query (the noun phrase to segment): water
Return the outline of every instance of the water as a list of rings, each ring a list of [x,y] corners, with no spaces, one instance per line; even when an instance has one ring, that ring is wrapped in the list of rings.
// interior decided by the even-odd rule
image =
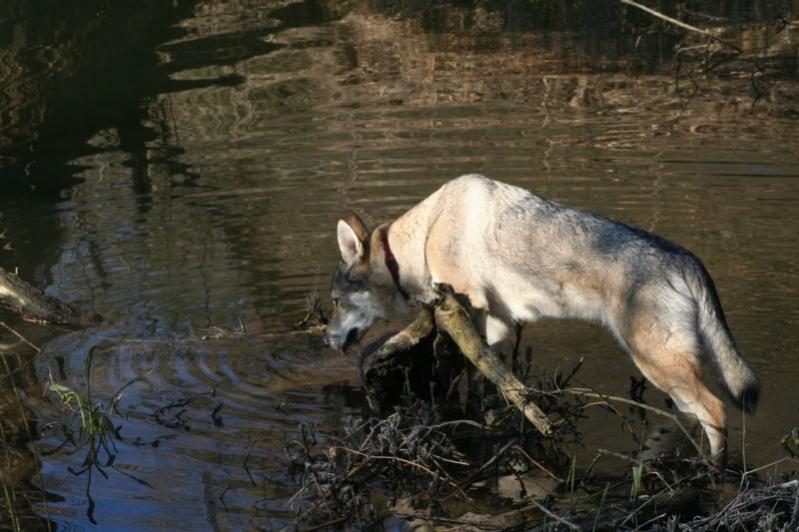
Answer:
[[[60,297],[103,313],[109,324],[100,330],[68,334],[50,342],[34,364],[38,381],[54,380],[81,389],[85,354],[95,345],[94,392],[105,398],[130,379],[145,376],[121,401],[124,442],[118,443],[118,469],[152,484],[152,489],[115,471],[93,478],[94,516],[104,528],[126,528],[135,513],[137,526],[157,528],[274,527],[291,518],[286,504],[296,490],[281,460],[284,443],[302,421],[317,425],[322,436],[336,432],[342,415],[358,412],[354,363],[327,352],[315,337],[285,333],[304,312],[308,292],[326,291],[337,256],[333,230],[338,217],[352,207],[371,225],[394,218],[450,178],[475,171],[531,189],[546,197],[634,224],[680,243],[700,256],[715,279],[733,334],[763,383],[763,400],[757,416],[747,420],[747,460],[762,464],[782,456],[778,439],[796,423],[794,382],[799,375],[797,290],[799,178],[795,31],[745,34],[741,41],[756,50],[793,43],[776,76],[755,82],[765,95],[754,104],[749,76],[718,82],[684,74],[677,89],[669,58],[679,35],[657,25],[654,32],[615,31],[613,9],[594,20],[591,3],[562,12],[519,3],[506,7],[393,2],[204,2],[85,3],[84,11],[51,6],[48,15],[36,14],[37,2],[14,1],[0,10],[0,210],[0,263]],[[541,367],[587,357],[582,381],[607,392],[624,394],[634,368],[608,334],[592,325],[560,322],[527,327]],[[85,479],[67,472],[83,459],[81,454],[43,457],[42,484],[52,496],[46,508],[54,521],[68,528],[87,526]],[[594,444],[614,445],[619,428],[596,418],[584,425]],[[756,3],[761,18],[791,11],[787,3]],[[733,452],[741,447],[737,418],[731,431]],[[627,13],[631,25],[646,27],[650,19]],[[227,338],[200,340],[218,333],[217,327],[230,331]],[[36,446],[45,451],[58,442],[50,437]],[[723,17],[749,16],[724,7]]]

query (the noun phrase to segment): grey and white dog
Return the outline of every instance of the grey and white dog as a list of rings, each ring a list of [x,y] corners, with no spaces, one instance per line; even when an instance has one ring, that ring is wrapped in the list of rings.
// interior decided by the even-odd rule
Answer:
[[[469,298],[478,326],[490,345],[497,345],[509,336],[515,322],[532,322],[540,318],[575,318],[599,322],[609,328],[645,376],[660,389],[669,394],[679,409],[697,417],[708,437],[713,459],[723,464],[726,457],[726,403],[754,411],[760,394],[757,378],[739,352],[727,326],[713,283],[702,263],[686,249],[642,230],[547,200],[525,190],[477,175],[466,175],[450,181],[392,223],[380,225],[371,233],[354,213],[336,226],[341,262],[335,273],[331,296],[335,308],[327,331],[328,344],[345,353],[376,321],[406,314],[417,300],[429,302],[435,298],[434,284],[445,283]]]

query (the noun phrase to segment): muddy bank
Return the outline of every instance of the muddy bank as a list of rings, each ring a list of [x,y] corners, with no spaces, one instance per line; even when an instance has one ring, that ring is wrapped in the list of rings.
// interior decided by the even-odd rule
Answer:
[[[38,435],[36,420],[26,403],[27,396],[39,390],[33,369],[35,350],[4,329],[0,334],[0,407],[0,484],[3,493],[0,505],[0,528],[15,530],[49,530],[50,524],[36,512],[36,506],[46,504],[45,493],[36,487],[41,462],[32,442]]]

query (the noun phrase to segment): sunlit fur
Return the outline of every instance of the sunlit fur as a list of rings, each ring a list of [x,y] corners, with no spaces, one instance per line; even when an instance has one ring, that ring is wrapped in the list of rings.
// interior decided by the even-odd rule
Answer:
[[[541,318],[572,318],[599,322],[609,329],[648,379],[671,396],[680,409],[697,417],[707,434],[715,460],[724,462],[726,443],[726,402],[754,410],[759,389],[756,377],[738,351],[728,329],[711,278],[696,256],[671,242],[630,226],[552,202],[522,189],[475,175],[466,175],[449,182],[391,224],[383,224],[369,235],[358,218],[339,222],[338,233],[342,260],[332,294],[338,303],[329,332],[331,344],[338,348],[355,328],[359,338],[374,321],[407,309],[386,267],[379,239],[386,234],[399,267],[401,287],[415,300],[432,302],[434,283],[446,283],[468,297],[475,312],[475,319],[490,345],[499,345],[511,332],[515,322],[531,322]]]

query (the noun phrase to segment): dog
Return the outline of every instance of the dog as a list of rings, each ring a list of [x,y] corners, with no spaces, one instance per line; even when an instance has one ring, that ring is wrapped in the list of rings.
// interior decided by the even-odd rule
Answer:
[[[667,240],[628,225],[553,202],[525,190],[478,175],[465,175],[448,182],[399,218],[370,232],[354,212],[336,225],[341,262],[335,272],[331,292],[333,310],[326,335],[329,345],[345,354],[377,320],[394,318],[408,313],[417,301],[430,303],[437,297],[433,287],[442,282],[467,297],[474,312],[476,325],[490,346],[497,347],[512,333],[515,323],[536,321],[541,318],[569,318],[604,323],[646,378],[671,397],[680,410],[697,418],[709,440],[712,460],[723,466],[726,459],[726,408],[728,403],[753,413],[760,394],[756,376],[739,352],[726,322],[712,279],[699,259],[687,250]]]

